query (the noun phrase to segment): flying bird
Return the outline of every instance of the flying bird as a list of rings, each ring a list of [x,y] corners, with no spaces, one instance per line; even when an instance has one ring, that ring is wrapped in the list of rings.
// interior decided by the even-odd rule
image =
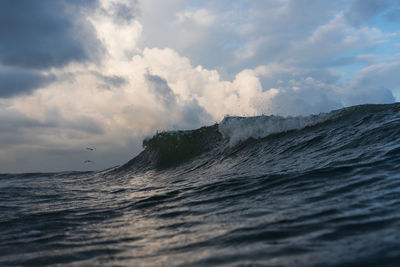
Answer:
[[[89,160],[85,160],[84,163],[93,163],[93,161]]]
[[[86,147],[86,149],[92,151],[96,149],[95,147]]]

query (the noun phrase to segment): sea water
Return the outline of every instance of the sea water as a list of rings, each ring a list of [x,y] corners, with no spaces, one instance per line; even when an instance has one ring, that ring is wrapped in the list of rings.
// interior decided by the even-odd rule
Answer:
[[[400,266],[400,104],[386,105],[362,105],[313,116],[284,118],[278,116],[226,117],[221,123],[190,131],[164,132],[144,141],[144,152],[118,168],[101,172],[83,172],[0,174],[0,266],[9,266],[221,266]]]

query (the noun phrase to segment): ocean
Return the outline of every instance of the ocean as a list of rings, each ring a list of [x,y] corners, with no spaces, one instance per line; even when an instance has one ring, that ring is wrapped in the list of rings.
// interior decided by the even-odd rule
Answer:
[[[386,105],[360,105],[317,115],[284,118],[277,116],[227,117],[218,124],[187,131],[162,132],[143,141],[144,151],[122,166],[98,172],[81,172],[0,174],[0,266],[294,266],[400,266],[400,103]]]

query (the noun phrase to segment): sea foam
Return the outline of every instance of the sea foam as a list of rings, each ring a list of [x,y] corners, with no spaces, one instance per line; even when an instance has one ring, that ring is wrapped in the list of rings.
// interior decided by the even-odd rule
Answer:
[[[264,115],[251,117],[242,117],[226,116],[219,125],[218,129],[219,131],[225,139],[229,139],[229,145],[233,146],[250,138],[258,139],[266,137],[272,134],[276,134],[294,130],[298,130],[321,123],[331,118],[337,114],[329,113],[323,113],[316,115],[289,117],[276,116],[274,115],[268,116]]]

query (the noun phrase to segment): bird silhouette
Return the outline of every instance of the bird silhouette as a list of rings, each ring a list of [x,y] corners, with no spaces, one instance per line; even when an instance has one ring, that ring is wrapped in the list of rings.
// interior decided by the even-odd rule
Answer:
[[[84,163],[93,163],[93,161],[89,160],[85,160]]]
[[[92,151],[96,149],[95,147],[86,147],[86,149]]]

